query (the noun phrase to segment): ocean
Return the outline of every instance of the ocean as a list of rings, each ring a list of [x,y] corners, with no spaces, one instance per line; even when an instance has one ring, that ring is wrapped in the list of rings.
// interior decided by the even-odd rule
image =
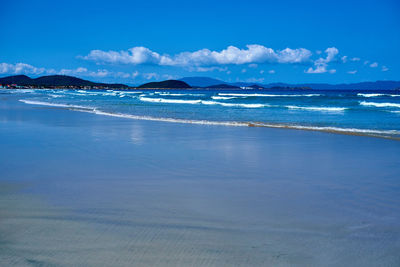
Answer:
[[[206,124],[236,126],[249,126],[302,129],[394,138],[400,138],[400,91],[349,91],[289,90],[174,90],[101,90],[60,90],[42,89],[38,90],[22,89],[15,90],[0,90],[0,94],[10,94],[17,95],[20,101],[31,105],[62,107],[79,111],[90,112],[101,115],[116,116],[134,119],[164,121],[178,123]]]
[[[120,91],[2,90],[0,97],[0,266],[308,266],[400,266],[400,144],[397,140],[311,131],[281,129],[265,127],[246,127],[249,121],[269,123],[275,117],[274,123],[361,129],[374,129],[378,131],[396,130],[396,107],[377,107],[360,105],[361,101],[379,103],[397,103],[394,96],[358,96],[356,92],[347,100],[332,96],[250,96],[242,98],[217,99],[221,97],[235,97],[244,92],[184,91],[129,93]],[[221,103],[281,105],[281,108],[211,105],[203,104],[199,101],[212,101]],[[341,111],[329,112],[289,108],[282,106],[321,107],[349,107],[351,102],[353,107]],[[368,123],[368,116],[378,124]],[[244,125],[237,128],[225,125]],[[377,116],[387,119],[387,124]]]

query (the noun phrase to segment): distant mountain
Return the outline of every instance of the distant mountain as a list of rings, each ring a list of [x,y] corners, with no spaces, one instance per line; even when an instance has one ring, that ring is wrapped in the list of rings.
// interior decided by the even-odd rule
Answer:
[[[15,76],[11,76],[0,78],[0,84],[15,84],[21,86],[36,86],[51,87],[74,86],[78,87],[83,86],[94,86],[114,88],[125,88],[129,86],[122,84],[117,84],[97,83],[82,79],[71,76],[61,75],[56,75],[44,76],[33,79],[25,75],[17,75]]]
[[[223,84],[224,82],[220,80],[212,78],[206,77],[185,77],[178,80],[185,82],[191,86],[194,87],[206,87],[219,84]]]
[[[168,89],[166,88],[181,89],[192,88],[191,86],[184,82],[179,80],[165,80],[167,81],[156,82],[152,82],[141,85],[137,88],[147,89],[158,88]]]
[[[400,88],[400,81],[378,81],[374,82],[370,82],[350,83],[337,84],[315,83],[306,83],[296,84],[280,83],[258,84],[263,87],[268,88],[280,88],[284,87],[293,88],[310,88],[316,90],[375,90],[392,90]],[[246,83],[240,83],[240,86],[246,86]],[[239,83],[235,83],[236,86]]]
[[[297,84],[281,83],[270,83],[266,84],[260,83],[239,82],[229,83],[211,78],[207,77],[187,77],[179,79],[186,82],[193,87],[207,87],[214,86],[220,84],[227,84],[239,87],[251,87],[255,89],[258,87],[258,89],[267,88],[267,89],[272,88],[278,89],[279,88],[307,88],[325,90],[387,90],[391,90],[400,88],[400,81],[380,81],[370,82],[348,83],[337,84],[317,83],[301,83]]]
[[[216,79],[205,77],[186,77],[179,80],[170,80],[158,82],[145,83],[138,88],[178,88],[182,89],[187,88],[197,88],[201,87],[206,88],[237,89],[240,87],[248,87],[245,89],[264,89],[262,88],[279,90],[290,89],[309,89],[332,90],[389,90],[400,89],[400,81],[380,81],[370,82],[348,83],[337,84],[315,83],[302,83],[298,84],[278,83],[271,83],[267,84],[239,82],[233,83],[227,83]],[[71,76],[61,75],[54,75],[38,77],[33,79],[25,75],[16,75],[0,78],[0,84],[5,85],[15,84],[19,86],[50,87],[92,87],[115,88],[128,88],[129,86],[122,84],[116,84],[98,83]]]
[[[239,89],[241,88],[230,84],[226,84],[222,83],[223,84],[218,84],[205,87],[203,88],[218,89]]]

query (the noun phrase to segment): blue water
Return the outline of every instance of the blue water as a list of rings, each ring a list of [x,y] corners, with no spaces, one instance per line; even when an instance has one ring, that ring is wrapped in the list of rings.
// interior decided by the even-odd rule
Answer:
[[[215,124],[246,126],[286,127],[313,130],[331,131],[395,137],[400,137],[400,91],[334,91],[300,90],[296,91],[256,90],[179,90],[161,91],[153,90],[133,91],[111,90],[104,91],[86,90],[53,90],[41,89],[39,90],[0,90],[0,94],[17,94],[22,102],[29,104],[62,107],[100,114],[138,119],[159,120],[184,123]]]

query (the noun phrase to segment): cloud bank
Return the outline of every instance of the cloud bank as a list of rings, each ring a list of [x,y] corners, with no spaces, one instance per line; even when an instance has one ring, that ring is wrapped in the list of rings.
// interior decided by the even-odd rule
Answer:
[[[293,49],[289,48],[281,50],[276,50],[260,45],[255,44],[248,45],[243,50],[234,46],[230,46],[220,51],[212,51],[208,49],[203,49],[192,52],[182,52],[174,55],[160,54],[145,47],[134,47],[124,51],[111,51],[93,50],[87,55],[80,58],[101,64],[133,64],[131,65],[148,64],[166,66],[179,66],[183,67],[204,66],[229,65],[255,64],[260,63],[283,63],[290,64],[310,62],[310,58],[312,54],[309,50],[302,48]]]
[[[52,70],[47,70],[44,68],[38,68],[28,64],[24,63],[8,64],[10,63],[0,63],[0,74],[8,73],[9,74],[34,74],[34,75],[46,73],[47,71],[51,71]]]

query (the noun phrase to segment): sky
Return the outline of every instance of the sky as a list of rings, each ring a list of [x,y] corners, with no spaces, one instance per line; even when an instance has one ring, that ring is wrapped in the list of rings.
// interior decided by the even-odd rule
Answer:
[[[251,82],[268,83],[275,82],[298,83],[345,83],[381,80],[400,80],[400,0],[382,0],[290,1],[286,0],[274,1],[196,0],[192,1],[158,0],[134,1],[91,1],[75,0],[43,1],[1,0],[0,5],[0,77],[19,74],[35,77],[46,75],[63,74],[101,82],[119,82],[135,85],[145,82],[196,76],[212,77],[229,82]]]

